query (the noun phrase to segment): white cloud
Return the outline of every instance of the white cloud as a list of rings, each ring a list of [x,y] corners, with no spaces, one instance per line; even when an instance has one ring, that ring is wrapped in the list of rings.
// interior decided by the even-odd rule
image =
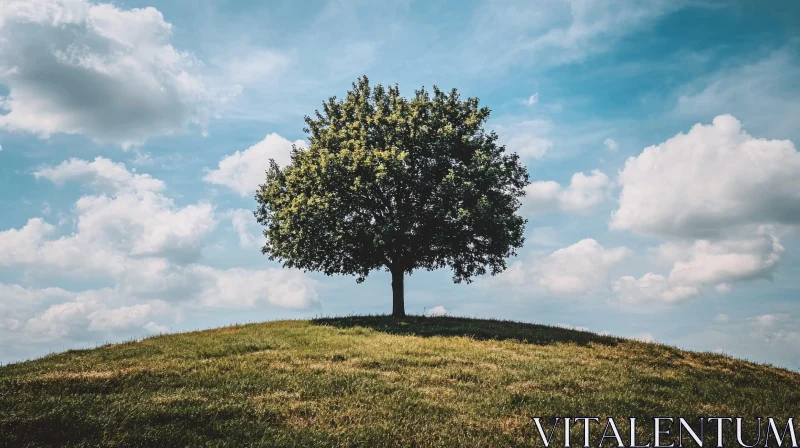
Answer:
[[[435,307],[428,309],[425,313],[426,316],[433,317],[444,316],[448,315],[448,313],[446,309],[442,306],[435,306]]]
[[[257,225],[252,211],[245,209],[237,209],[232,212],[232,225],[239,237],[239,243],[241,247],[246,248],[258,247],[260,245],[259,236],[257,230]]]
[[[154,324],[150,319],[164,311],[160,310],[168,308],[165,303],[156,301],[149,303],[141,303],[130,306],[123,306],[115,309],[101,308],[88,314],[89,322],[88,331],[104,331],[139,327],[146,328],[147,324]]]
[[[523,101],[525,105],[529,106],[529,107],[534,105],[538,103],[539,101],[539,96],[538,91]]]
[[[259,305],[272,305],[284,308],[303,309],[318,306],[317,294],[314,288],[315,282],[298,270],[280,269],[256,270],[240,269],[219,270],[201,266],[192,266],[191,271],[192,277],[203,285],[202,292],[197,299],[201,306],[211,308],[249,308]]]
[[[0,291],[4,299],[0,306],[3,316],[0,320],[0,340],[12,345],[27,345],[63,339],[73,341],[87,341],[108,335],[120,337],[133,335],[137,332],[164,332],[168,328],[158,322],[173,320],[181,309],[244,309],[259,306],[271,306],[292,309],[303,309],[319,306],[314,282],[299,271],[285,269],[252,270],[246,269],[217,269],[201,265],[194,264],[186,266],[161,265],[162,270],[138,273],[138,278],[120,277],[115,287],[73,293],[57,288],[34,289],[0,283]],[[169,302],[152,296],[168,298]]]
[[[79,215],[78,226],[79,234],[85,242],[91,243],[95,242],[109,246],[117,246],[135,256],[163,256],[184,259],[192,259],[198,256],[203,240],[215,227],[216,223],[212,206],[206,202],[179,208],[169,199],[161,195],[148,192],[141,195],[124,194],[112,197],[104,196],[86,196],[78,200],[75,207]]]
[[[3,149],[2,145],[0,145],[0,151],[4,150]]]
[[[797,331],[797,321],[787,314],[765,314],[755,316],[749,319],[749,331],[748,336],[753,339],[762,341],[768,344],[774,344],[781,348],[790,347],[797,347],[800,342],[800,331]]]
[[[89,321],[87,315],[95,310],[100,306],[96,302],[79,297],[75,301],[67,302],[50,307],[40,315],[32,318],[26,323],[25,332],[38,340],[50,340],[62,338],[73,332],[78,332],[84,330],[88,327]]]
[[[59,275],[100,276],[116,276],[133,267],[130,262],[137,260],[128,260],[124,254],[105,246],[92,244],[87,235],[75,235],[51,239],[45,238],[55,232],[55,227],[45,222],[40,218],[31,218],[23,228],[0,231],[0,266],[23,267],[28,274],[47,276]]]
[[[152,300],[128,306],[119,306],[115,305],[128,299],[112,289],[104,289],[74,293],[58,288],[28,288],[17,285],[0,284],[0,316],[0,343],[13,346],[39,343],[67,338],[71,340],[85,340],[91,333],[116,334],[125,334],[126,330],[145,330],[148,324],[156,325],[151,319],[163,318],[169,310],[169,306],[162,301]]]
[[[99,142],[117,143],[126,146],[138,144],[150,137],[185,131],[192,123],[204,124],[208,114],[208,106],[214,95],[198,74],[201,65],[189,54],[177,50],[170,44],[172,27],[156,8],[122,9],[107,3],[94,4],[86,0],[53,1],[43,0],[9,0],[0,5],[0,81],[9,88],[8,96],[0,99],[0,104],[8,113],[0,116],[0,128],[30,132],[43,136],[58,133],[83,134]]]
[[[761,238],[746,240],[727,240],[719,242],[710,242],[706,240],[697,240],[688,250],[684,259],[675,262],[670,275],[670,281],[677,283],[698,285],[713,284],[720,286],[718,290],[724,291],[727,287],[721,286],[732,282],[751,280],[758,278],[771,278],[773,272],[785,250],[776,237],[769,235],[765,235]]]
[[[31,318],[26,322],[23,332],[28,336],[39,341],[46,341],[68,337],[74,339],[84,339],[92,332],[110,333],[134,329],[146,330],[145,326],[150,323],[154,324],[151,319],[163,316],[169,308],[164,302],[154,301],[108,309],[107,302],[118,300],[107,296],[116,293],[112,290],[88,291],[77,295],[74,300],[50,306],[43,312]]]
[[[43,238],[53,232],[54,226],[50,225],[40,218],[32,218],[21,229],[9,229],[4,231],[0,231],[0,265],[8,265],[12,263],[34,263],[37,259],[38,248]]]
[[[750,319],[752,321],[759,327],[770,328],[781,322],[786,322],[790,320],[790,317],[786,314],[764,314],[762,315],[757,315]]]
[[[291,269],[226,269],[200,264],[207,237],[215,227],[216,219],[213,207],[206,203],[178,206],[162,193],[166,186],[159,180],[130,172],[124,166],[99,157],[93,162],[73,159],[54,167],[41,169],[34,175],[60,184],[76,180],[94,192],[80,197],[72,209],[73,228],[60,237],[63,229],[47,223],[42,218],[31,218],[22,228],[0,231],[0,266],[20,270],[20,282],[55,283],[94,285],[77,293],[58,288],[34,288],[0,283],[0,358],[12,359],[54,348],[100,342],[101,338],[122,338],[166,331],[168,323],[177,319],[186,310],[267,307],[305,309],[319,306],[315,282],[300,271]]]
[[[800,175],[800,156],[791,141],[758,139],[744,132],[739,121],[727,114],[715,118],[711,125],[696,124],[687,134],[681,133],[660,144],[646,148],[639,156],[629,158],[619,174],[619,182],[622,187],[618,208],[612,215],[610,227],[668,239],[654,250],[658,259],[671,265],[669,277],[650,273],[637,280],[632,277],[622,277],[614,286],[622,302],[677,302],[700,294],[704,288],[713,286],[716,292],[723,294],[732,290],[732,283],[760,279],[771,279],[785,251],[776,233],[800,225],[800,191],[792,187],[792,180]]]
[[[204,240],[217,225],[212,205],[202,202],[178,208],[172,200],[162,194],[164,183],[147,175],[132,174],[124,166],[103,158],[98,158],[91,162],[73,159],[55,167],[38,170],[34,176],[49,179],[58,184],[73,180],[106,193],[87,195],[78,199],[73,209],[77,226],[74,234],[56,239],[45,239],[55,228],[39,218],[32,219],[21,230],[11,229],[0,233],[0,247],[14,254],[0,257],[0,262],[34,265],[41,267],[75,270],[93,274],[100,272],[113,276],[127,270],[134,264],[143,264],[141,257],[165,257],[172,260],[189,261],[198,258]],[[83,263],[74,263],[79,258]]]
[[[633,253],[630,249],[623,247],[606,249],[593,239],[584,239],[574,244],[555,251],[548,255],[533,262],[515,261],[506,272],[489,281],[493,284],[504,284],[524,288],[532,288],[556,295],[577,295],[593,293],[607,287],[609,270]]]
[[[610,138],[606,138],[603,142],[604,146],[609,150],[611,151],[615,151],[618,149],[618,145],[616,141],[614,139]]]
[[[209,183],[226,186],[243,196],[255,192],[260,184],[264,184],[266,171],[269,167],[270,159],[274,159],[279,166],[286,167],[291,161],[290,156],[293,144],[299,146],[305,146],[303,139],[292,142],[275,133],[268,135],[261,141],[243,151],[237,151],[233,154],[225,157],[219,162],[217,169],[208,171],[203,180]]]
[[[106,158],[98,157],[92,162],[73,158],[54,167],[40,169],[33,174],[37,178],[45,178],[60,186],[69,181],[76,181],[101,191],[108,191],[114,193],[151,191],[155,192],[163,190],[165,186],[163,182],[148,175],[132,173],[121,163],[115,163]]]
[[[526,195],[523,199],[523,205],[529,210],[534,211],[558,209],[564,211],[575,211],[588,209],[597,205],[609,198],[613,184],[606,175],[598,170],[594,170],[588,176],[583,173],[576,173],[572,176],[569,186],[563,188],[559,183],[552,181],[534,181],[525,188]]]
[[[611,228],[632,230],[637,233],[660,236],[685,237],[714,237],[749,226],[768,225],[800,225],[800,190],[794,187],[794,180],[800,176],[800,155],[791,141],[757,139],[745,133],[736,119],[730,115],[717,116],[711,125],[696,124],[687,134],[681,133],[660,144],[646,148],[639,156],[629,158],[619,174],[619,183],[622,187],[618,209],[612,215]]]
[[[507,125],[496,125],[496,131],[499,136],[499,144],[504,144],[508,151],[517,153],[522,159],[541,159],[545,154],[554,145],[547,135],[552,132],[553,125],[550,121],[538,120],[527,120]]]
[[[640,304],[675,303],[684,301],[699,294],[699,289],[695,286],[676,285],[671,283],[668,279],[661,275],[648,273],[637,279],[631,276],[624,276],[614,282],[612,289],[622,304],[627,305]]]
[[[713,242],[706,240],[698,240],[691,244],[666,243],[655,250],[660,257],[671,262],[672,267],[668,277],[652,273],[648,273],[638,279],[628,276],[618,279],[614,284],[613,289],[620,301],[625,304],[665,304],[678,303],[699,295],[704,287],[713,285],[716,292],[722,294],[730,292],[732,288],[731,283],[759,279],[770,279],[785,250],[777,238],[764,233],[761,237],[743,240],[724,240]]]
[[[149,322],[142,327],[150,333],[157,334],[163,334],[169,332],[169,327],[162,325],[157,324],[154,322]]]
[[[47,306],[52,303],[62,302],[73,298],[74,294],[60,288],[49,288],[39,289],[27,288],[17,285],[0,283],[0,330],[0,342],[11,340],[12,335],[21,330],[30,316],[30,310],[36,307]]]

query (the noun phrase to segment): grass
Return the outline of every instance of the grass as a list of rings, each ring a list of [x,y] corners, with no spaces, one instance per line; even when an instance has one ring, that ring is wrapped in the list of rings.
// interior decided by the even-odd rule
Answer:
[[[673,347],[539,325],[443,317],[414,317],[398,320],[382,316],[370,316],[252,324],[156,337],[88,350],[74,350],[0,368],[0,445],[23,446],[541,446],[532,416],[613,416],[619,418],[661,416],[724,416],[796,418],[800,407],[800,373],[712,354],[683,351]],[[582,428],[574,428],[573,442],[582,443]]]

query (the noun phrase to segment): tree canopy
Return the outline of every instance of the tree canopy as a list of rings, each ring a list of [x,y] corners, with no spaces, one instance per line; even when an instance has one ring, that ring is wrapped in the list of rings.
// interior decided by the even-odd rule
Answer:
[[[432,95],[421,87],[410,100],[401,96],[398,87],[371,86],[366,75],[354,83],[343,100],[332,97],[313,115],[305,118],[309,147],[293,147],[290,165],[281,168],[273,160],[255,197],[259,205],[254,215],[265,227],[266,242],[261,252],[289,267],[332,274],[356,275],[360,284],[372,270],[385,269],[392,273],[394,316],[404,316],[403,275],[418,269],[432,270],[450,266],[454,282],[470,282],[475,275],[501,273],[506,267],[506,259],[522,246],[525,219],[516,214],[529,176],[516,153],[507,153],[495,133],[483,130],[491,110],[480,106],[477,98],[462,99],[455,88],[446,94],[434,85]]]

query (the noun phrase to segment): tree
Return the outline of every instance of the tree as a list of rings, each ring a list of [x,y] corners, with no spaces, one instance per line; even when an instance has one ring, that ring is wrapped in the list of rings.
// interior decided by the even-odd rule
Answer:
[[[335,274],[355,275],[361,284],[372,270],[384,269],[392,273],[393,317],[404,317],[404,275],[418,269],[431,270],[451,266],[455,283],[471,282],[472,277],[490,272],[493,276],[506,269],[506,258],[515,254],[524,242],[523,231],[526,220],[516,214],[529,176],[516,153],[505,153],[505,147],[497,144],[497,134],[483,130],[491,111],[475,98],[461,100],[456,88],[446,94],[434,86],[432,96],[422,88],[410,99],[401,97],[397,86],[385,88],[379,84],[371,88],[366,75],[354,83],[343,102],[332,97],[311,117],[305,117],[309,148],[294,146],[289,166],[279,167],[273,159],[256,197],[259,206],[254,215],[265,227],[266,242],[261,252],[289,267]]]

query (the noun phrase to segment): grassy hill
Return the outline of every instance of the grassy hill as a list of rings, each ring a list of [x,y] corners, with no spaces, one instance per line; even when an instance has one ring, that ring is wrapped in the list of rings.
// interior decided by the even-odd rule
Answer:
[[[156,337],[89,350],[74,350],[36,360],[0,367],[0,445],[17,446],[377,446],[542,446],[531,416],[684,416],[796,417],[800,408],[800,373],[705,353],[687,352],[671,347],[546,326],[487,320],[411,317],[400,321],[380,316],[270,322]],[[582,443],[582,429],[575,428],[574,443]]]

